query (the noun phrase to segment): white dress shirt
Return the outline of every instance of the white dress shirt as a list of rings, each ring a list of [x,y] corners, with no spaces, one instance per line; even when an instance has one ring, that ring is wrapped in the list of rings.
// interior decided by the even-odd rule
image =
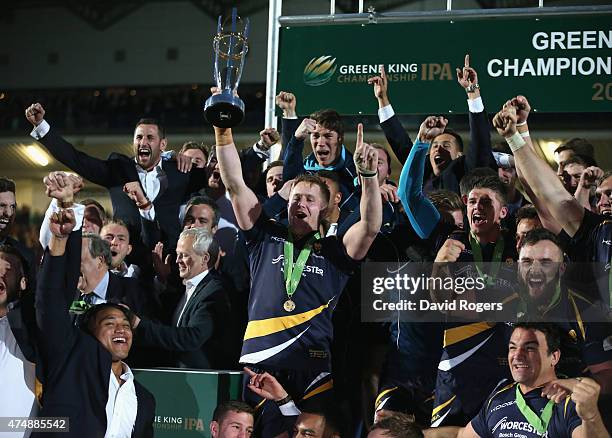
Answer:
[[[105,438],[130,438],[135,425],[137,413],[138,405],[134,382],[134,377],[128,365],[122,362],[123,369],[123,373],[120,377],[124,382],[121,386],[111,368],[108,393],[108,399],[106,407],[107,428]]]
[[[42,222],[39,233],[39,241],[43,248],[47,248],[51,238],[51,232],[49,227],[51,215],[59,211],[60,209],[57,199],[53,198],[48,208],[45,213],[43,222]],[[85,208],[84,204],[74,203],[71,208],[73,211],[75,216],[76,224],[74,231],[81,229],[83,223]]]
[[[469,111],[473,113],[479,113],[484,111],[484,105],[481,97],[480,96],[474,99],[467,99]],[[394,110],[390,104],[378,109],[379,122],[382,123],[389,119],[395,115]]]
[[[163,160],[160,159],[159,163],[151,170],[147,171],[137,164],[136,163],[136,168],[141,185],[148,200],[152,203],[159,194],[161,185],[160,179],[164,174],[162,167]],[[139,210],[141,216],[148,220],[153,221],[155,218],[155,209],[152,204],[149,210]]]
[[[160,183],[159,179],[162,174],[163,176],[162,165],[163,160],[160,159],[159,163],[150,171],[146,171],[138,165],[135,158],[136,170],[137,170],[140,182],[149,201],[153,202],[158,195],[160,190]],[[37,127],[34,127],[30,134],[34,139],[39,140],[49,132],[50,126],[47,121],[43,120]],[[154,205],[148,210],[138,210],[143,218],[154,221],[155,215]]]
[[[0,417],[35,417],[37,413],[37,404],[35,398],[35,368],[34,364],[26,360],[13,334],[7,316],[0,318]],[[29,436],[31,432],[6,432],[0,433],[2,437],[20,438]]]
[[[209,271],[206,270],[186,281],[185,280],[185,285],[186,289],[182,300],[180,301],[179,306],[183,305],[182,306],[180,311],[176,320],[177,328],[186,307],[189,301],[200,282],[205,278]]]

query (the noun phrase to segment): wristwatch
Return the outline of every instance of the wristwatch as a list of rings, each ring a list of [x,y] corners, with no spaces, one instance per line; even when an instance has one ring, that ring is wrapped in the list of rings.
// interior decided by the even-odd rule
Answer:
[[[472,93],[476,91],[474,90],[480,89],[480,87],[478,83],[475,83],[468,85],[465,89],[467,93]]]

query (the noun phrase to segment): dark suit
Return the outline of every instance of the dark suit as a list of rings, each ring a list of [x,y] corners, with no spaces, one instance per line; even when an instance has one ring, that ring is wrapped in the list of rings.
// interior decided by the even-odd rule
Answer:
[[[459,183],[463,176],[477,167],[487,167],[497,170],[497,165],[492,153],[490,137],[490,128],[486,111],[478,113],[469,112],[470,136],[470,145],[465,154],[450,162],[438,177],[433,176],[433,172],[429,159],[426,162],[424,180],[426,181],[431,178],[434,189],[444,189],[459,193]],[[400,163],[404,164],[409,154],[413,144],[396,115],[381,123],[385,136]]]
[[[109,272],[109,281],[106,293],[106,300],[108,301],[112,299],[121,301],[130,307],[135,312],[138,314],[149,314],[152,303],[148,298],[145,291],[141,288],[139,280],[132,278],[125,278],[111,272]]]
[[[226,333],[229,329],[228,325],[229,317],[229,301],[220,276],[214,271],[209,271],[196,288],[189,300],[177,325],[165,325],[143,317],[135,332],[136,342],[151,346],[157,346],[164,350],[173,352],[173,365],[179,367],[209,369],[224,367]]]
[[[54,416],[70,418],[70,433],[57,433],[57,437],[103,437],[106,431],[106,409],[111,371],[111,355],[95,338],[72,325],[67,308],[62,305],[62,298],[66,296],[66,292],[76,288],[76,283],[67,284],[66,279],[75,277],[66,275],[68,268],[65,256],[55,257],[45,254],[40,274],[36,295],[36,314],[39,328],[46,335],[39,341],[40,355],[45,371],[45,385],[40,416],[45,417]],[[138,409],[132,437],[152,437],[155,401],[152,395],[139,383],[134,381],[138,405]],[[41,437],[53,436],[53,434],[41,433]]]
[[[132,230],[138,230],[138,235],[141,235],[141,217],[138,209],[135,204],[122,190],[125,183],[139,180],[134,159],[121,154],[114,153],[106,160],[97,159],[77,150],[51,128],[49,132],[39,140],[48,150],[53,157],[83,177],[96,184],[106,187],[109,191],[115,216],[128,224]],[[198,190],[206,185],[206,174],[204,169],[192,168],[191,172],[186,174],[179,171],[175,161],[163,161],[162,168],[166,177],[162,176],[159,193],[153,202],[155,209],[155,221],[158,222],[163,235],[163,241],[167,248],[174,248],[180,232],[179,215],[179,207],[186,199],[189,194]]]

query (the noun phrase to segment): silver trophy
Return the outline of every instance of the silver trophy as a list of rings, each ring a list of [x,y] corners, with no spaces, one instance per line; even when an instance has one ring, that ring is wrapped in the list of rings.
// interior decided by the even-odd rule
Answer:
[[[249,19],[242,20],[237,14],[237,8],[232,8],[231,22],[228,18],[223,23],[220,15],[218,19],[217,35],[213,39],[214,61],[214,77],[216,85],[221,92],[212,96],[206,100],[204,107],[204,114],[207,121],[215,126],[223,128],[230,128],[238,125],[243,121],[245,112],[244,102],[237,95],[237,88],[241,77],[248,48],[247,40],[249,29]]]

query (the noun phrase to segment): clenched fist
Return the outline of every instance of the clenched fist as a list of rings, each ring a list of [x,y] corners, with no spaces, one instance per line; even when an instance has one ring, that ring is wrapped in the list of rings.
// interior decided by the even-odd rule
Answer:
[[[462,251],[465,250],[465,245],[461,242],[457,240],[449,238],[444,243],[436,255],[435,262],[442,263],[451,263],[457,261]]]
[[[502,137],[506,138],[510,137],[516,133],[517,115],[516,108],[511,105],[504,107],[501,111],[496,114],[493,120],[493,124],[494,126]]]
[[[316,125],[316,121],[314,119],[304,118],[301,123],[296,130],[294,135],[296,139],[301,141],[306,139],[315,129]]]
[[[74,213],[71,209],[62,209],[52,214],[50,218],[50,222],[49,227],[52,234],[57,237],[62,238],[68,237],[76,225],[76,221]]]
[[[25,113],[26,118],[35,128],[43,121],[45,113],[44,109],[40,103],[35,103],[26,108]]]
[[[437,136],[443,133],[448,123],[448,120],[442,116],[429,116],[424,120],[420,126],[418,136],[419,140],[425,143],[430,143]]]
[[[283,117],[287,118],[292,117],[290,118],[296,117],[296,98],[294,94],[289,92],[282,91],[276,96],[275,101],[276,105],[283,111]]]
[[[280,139],[280,135],[276,129],[272,128],[266,128],[260,132],[260,139],[257,144],[259,149],[267,151],[273,145],[277,143]]]

